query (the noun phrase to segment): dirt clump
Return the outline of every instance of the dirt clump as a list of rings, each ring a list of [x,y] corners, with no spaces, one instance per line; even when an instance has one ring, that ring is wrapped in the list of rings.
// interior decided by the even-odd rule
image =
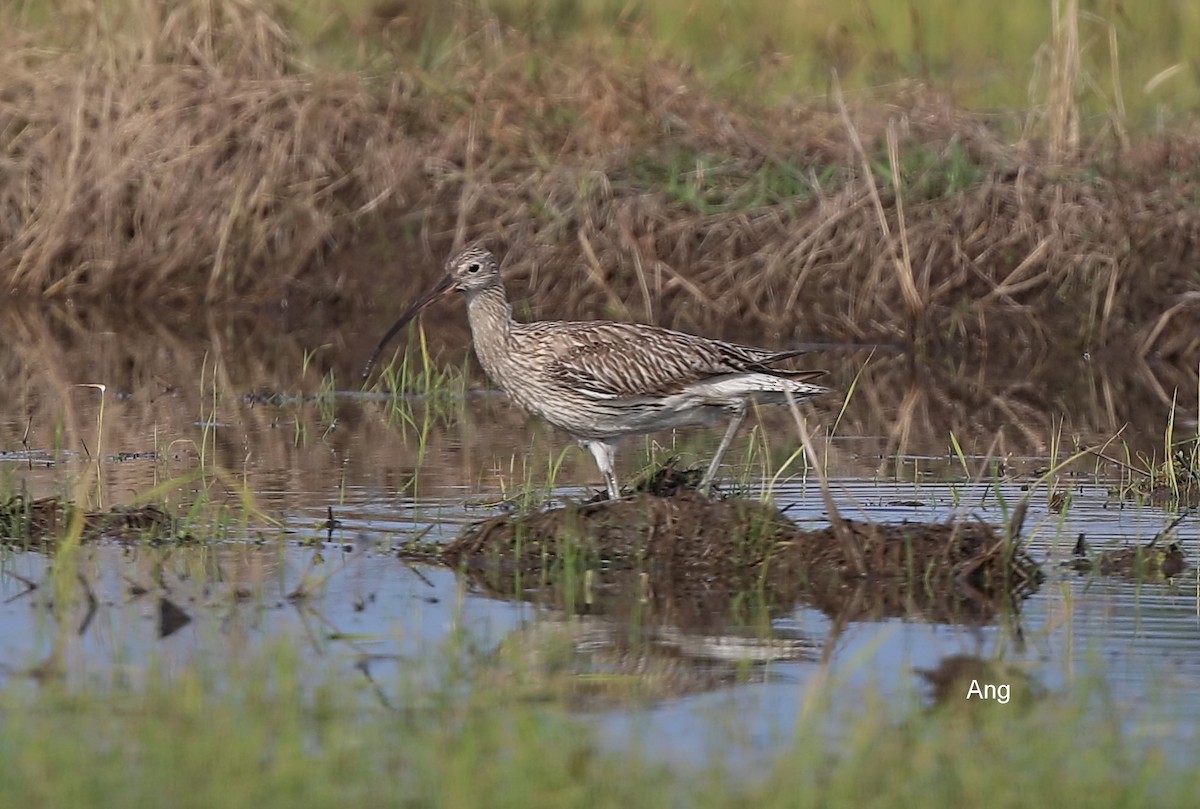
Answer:
[[[1188,568],[1181,541],[1160,542],[1161,537],[1156,537],[1148,543],[1124,547],[1093,554],[1087,543],[1084,535],[1080,534],[1070,559],[1063,565],[1082,573],[1097,573],[1102,576],[1114,577],[1146,582],[1154,582],[1174,578]]]
[[[180,533],[178,520],[159,506],[115,507],[108,510],[78,513],[74,505],[57,497],[49,497],[30,500],[21,495],[13,495],[0,502],[0,543],[31,548],[51,548],[74,529],[79,531],[80,541],[93,541],[103,538],[124,542],[141,541],[157,542],[186,540],[191,538]]]
[[[1018,546],[987,524],[975,521],[886,525],[846,520],[819,530],[802,530],[773,505],[741,498],[709,499],[686,487],[665,498],[643,493],[616,501],[586,503],[522,515],[500,515],[472,526],[440,551],[437,561],[466,572],[485,590],[509,597],[532,584],[555,591],[592,573],[620,590],[633,588],[677,622],[704,625],[731,614],[731,604],[753,592],[771,610],[785,610],[802,601],[845,620],[868,620],[903,614],[935,621],[988,621],[1017,598],[1035,591],[1043,577],[1036,563]]]

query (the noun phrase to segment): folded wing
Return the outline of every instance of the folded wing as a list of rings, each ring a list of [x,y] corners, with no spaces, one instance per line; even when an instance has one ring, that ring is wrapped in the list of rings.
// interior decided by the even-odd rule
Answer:
[[[551,350],[553,355],[543,371],[555,381],[595,400],[670,395],[705,379],[740,373],[760,373],[795,379],[805,379],[821,375],[822,371],[783,371],[769,367],[774,363],[804,353],[799,350],[773,351],[714,340],[642,324],[608,323],[558,324]]]

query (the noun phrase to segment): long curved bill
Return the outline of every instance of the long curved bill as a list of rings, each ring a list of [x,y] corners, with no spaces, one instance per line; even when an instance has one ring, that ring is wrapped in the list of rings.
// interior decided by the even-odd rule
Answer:
[[[454,292],[455,279],[451,275],[447,274],[431,289],[422,296],[407,310],[400,317],[380,341],[368,360],[362,374],[362,378],[367,378],[387,345],[409,322],[415,318],[427,307],[435,301]]]

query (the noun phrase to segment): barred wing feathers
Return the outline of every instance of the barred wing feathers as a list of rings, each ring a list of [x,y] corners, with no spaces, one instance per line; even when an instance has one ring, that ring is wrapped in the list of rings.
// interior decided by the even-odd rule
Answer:
[[[543,370],[548,378],[592,399],[616,399],[663,396],[679,392],[689,385],[718,376],[745,373],[760,373],[800,380],[822,375],[821,371],[782,371],[768,367],[773,363],[804,353],[800,350],[773,351],[714,340],[643,324],[602,323],[540,323],[526,331],[532,343],[552,352]]]

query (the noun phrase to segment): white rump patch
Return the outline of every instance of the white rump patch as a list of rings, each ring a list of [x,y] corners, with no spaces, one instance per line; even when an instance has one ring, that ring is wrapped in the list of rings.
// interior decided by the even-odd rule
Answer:
[[[757,397],[767,401],[780,400],[784,392],[789,391],[798,398],[829,392],[827,388],[783,377],[760,373],[747,373],[745,374],[732,374],[713,378],[688,386],[685,391],[686,395],[697,397],[713,403],[735,404],[749,397]]]

